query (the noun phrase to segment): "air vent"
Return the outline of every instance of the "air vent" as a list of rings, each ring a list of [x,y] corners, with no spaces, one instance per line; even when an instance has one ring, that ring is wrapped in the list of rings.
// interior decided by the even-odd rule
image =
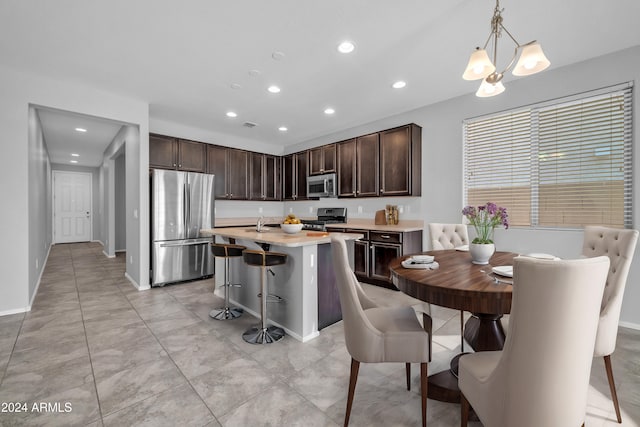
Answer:
[[[257,125],[256,123],[250,122],[246,121],[248,122],[244,122],[243,125],[244,127],[251,128],[256,127]]]

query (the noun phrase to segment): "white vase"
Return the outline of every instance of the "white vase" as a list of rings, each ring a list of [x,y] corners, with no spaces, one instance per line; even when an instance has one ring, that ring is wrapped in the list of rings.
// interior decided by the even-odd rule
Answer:
[[[473,264],[485,265],[489,263],[489,260],[495,251],[495,246],[493,243],[487,244],[483,244],[471,243],[469,246],[469,250],[472,260]]]

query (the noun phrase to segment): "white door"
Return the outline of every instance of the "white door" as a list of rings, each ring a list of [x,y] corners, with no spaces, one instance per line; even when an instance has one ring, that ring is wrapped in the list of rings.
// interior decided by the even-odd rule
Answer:
[[[54,243],[82,242],[91,240],[92,207],[92,175],[88,173],[54,171],[53,175],[54,235]]]

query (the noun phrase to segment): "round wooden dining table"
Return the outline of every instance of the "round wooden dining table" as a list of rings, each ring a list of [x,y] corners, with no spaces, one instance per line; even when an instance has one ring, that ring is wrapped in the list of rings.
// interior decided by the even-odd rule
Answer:
[[[429,303],[458,310],[469,311],[474,315],[465,323],[464,338],[475,351],[501,350],[505,340],[505,334],[500,319],[503,314],[508,314],[511,308],[512,286],[509,278],[502,278],[492,273],[492,267],[497,266],[512,265],[513,259],[519,254],[508,252],[497,252],[490,258],[488,266],[472,264],[469,252],[452,249],[425,252],[421,254],[433,255],[440,267],[434,270],[405,268],[402,263],[409,255],[394,259],[389,265],[392,281],[397,288],[408,295]],[[429,376],[429,398],[450,402],[460,402],[460,396],[457,380],[457,356],[452,361],[450,369]]]

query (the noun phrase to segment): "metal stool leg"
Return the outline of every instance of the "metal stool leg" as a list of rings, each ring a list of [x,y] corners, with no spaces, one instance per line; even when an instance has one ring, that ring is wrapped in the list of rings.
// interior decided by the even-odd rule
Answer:
[[[256,327],[252,327],[243,333],[243,339],[247,342],[253,344],[268,344],[276,342],[283,338],[285,334],[282,328],[271,325],[272,326],[267,326],[267,302],[268,294],[266,291],[266,267],[261,265],[261,277],[260,281],[261,295],[261,321],[260,325]]]
[[[230,271],[229,264],[230,260],[229,257],[225,257],[225,277],[224,281],[225,295],[225,302],[224,307],[214,309],[208,314],[213,318],[217,320],[225,320],[234,319],[240,317],[243,313],[242,308],[230,307],[229,297],[231,284],[230,281]]]

